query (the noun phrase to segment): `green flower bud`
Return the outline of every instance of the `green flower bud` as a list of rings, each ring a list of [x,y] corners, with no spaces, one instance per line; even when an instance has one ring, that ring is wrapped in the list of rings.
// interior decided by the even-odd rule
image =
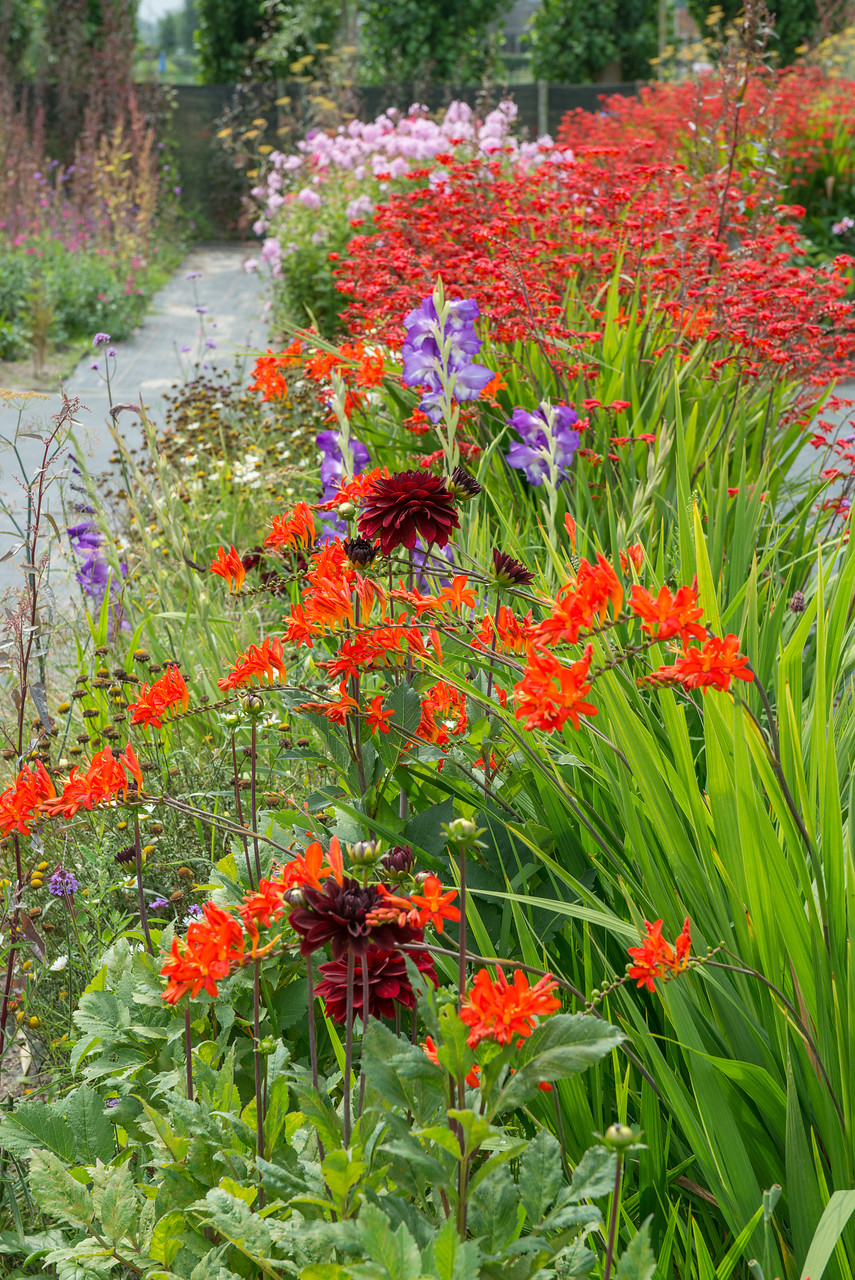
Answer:
[[[631,1127],[621,1124],[613,1124],[605,1131],[604,1142],[607,1147],[619,1152],[623,1151],[635,1144],[637,1140],[637,1135]]]

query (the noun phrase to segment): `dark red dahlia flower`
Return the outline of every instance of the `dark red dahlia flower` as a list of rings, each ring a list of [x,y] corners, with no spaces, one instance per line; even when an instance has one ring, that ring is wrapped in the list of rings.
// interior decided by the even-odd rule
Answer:
[[[373,909],[384,904],[384,899],[376,886],[364,886],[354,879],[345,877],[341,885],[332,879],[327,880],[321,890],[303,887],[302,892],[306,904],[291,911],[290,924],[302,938],[301,954],[306,957],[329,942],[335,960],[345,957],[349,948],[356,956],[364,955],[372,944],[388,950],[409,942],[422,940],[422,931],[396,919],[370,922],[368,918]]]
[[[406,471],[377,479],[366,498],[358,524],[359,533],[363,538],[373,539],[379,536],[382,554],[387,555],[398,546],[414,549],[418,536],[426,543],[442,548],[449,542],[452,530],[459,528],[459,519],[455,509],[453,496],[440,478],[424,471]]]
[[[415,1007],[415,997],[407,973],[404,955],[400,951],[371,946],[365,953],[369,985],[368,1014],[376,1018],[393,1018],[396,1004],[408,1009]],[[324,1000],[326,1012],[335,1023],[342,1024],[346,1019],[347,997],[347,959],[338,959],[318,966],[323,979],[316,987],[314,992]],[[438,986],[433,959],[427,952],[411,951],[409,955],[420,972]],[[364,1019],[363,1002],[364,989],[361,961],[357,959],[354,970],[354,1014]]]
[[[529,585],[533,580],[533,574],[521,563],[505,553],[493,548],[494,571],[498,584],[508,586],[513,585],[520,586]]]

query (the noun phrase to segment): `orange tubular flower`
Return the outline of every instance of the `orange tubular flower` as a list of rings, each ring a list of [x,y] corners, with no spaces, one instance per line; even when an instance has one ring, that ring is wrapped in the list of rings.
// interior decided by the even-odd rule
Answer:
[[[218,680],[218,687],[224,691],[244,687],[256,683],[273,683],[275,675],[283,682],[286,677],[283,646],[280,638],[274,636],[266,638],[260,646],[251,645],[246,654],[239,654],[236,659],[234,669],[226,676]]]
[[[359,704],[346,691],[346,686],[343,681],[339,688],[339,699],[325,702],[308,702],[297,706],[295,710],[321,715],[339,726],[344,726],[348,716],[359,710]]]
[[[665,640],[679,634],[682,644],[686,646],[691,638],[706,640],[706,628],[699,623],[703,613],[697,602],[697,588],[681,585],[673,597],[665,585],[654,599],[646,589],[636,584],[631,589],[630,610],[642,620],[642,630],[657,640]]]
[[[324,852],[319,842],[315,841],[309,844],[304,855],[294,858],[283,867],[279,881],[282,885],[284,891],[294,887],[308,886],[320,890],[322,886],[321,881],[332,874],[340,885],[343,877],[343,861],[338,838],[333,836],[328,853],[328,865],[324,865]]]
[[[174,939],[170,956],[160,973],[168,978],[167,988],[162,998],[173,1006],[187,993],[194,999],[203,988],[212,998],[217,996],[217,982],[227,977],[233,964],[238,966],[243,962],[245,941],[241,926],[230,913],[209,902],[203,906],[204,919],[190,923],[183,950],[179,949],[178,939]]]
[[[444,920],[455,922],[460,921],[460,910],[450,905],[457,896],[457,890],[453,889],[443,892],[441,883],[435,875],[428,875],[424,881],[422,894],[410,894],[410,902],[418,911],[418,925],[423,928],[427,923],[432,924],[440,935],[444,932]]]
[[[640,947],[628,949],[628,954],[634,962],[628,969],[628,976],[636,981],[639,988],[646,987],[652,993],[655,989],[655,979],[677,974],[686,969],[691,949],[690,920],[686,918],[682,932],[678,937],[674,949],[661,935],[663,920],[654,922],[644,921],[647,935]]]
[[[621,570],[626,573],[631,563],[636,572],[640,572],[643,564],[644,554],[642,544],[638,543],[629,545],[626,551],[620,553],[620,560]]]
[[[517,704],[515,715],[517,719],[527,717],[524,727],[527,731],[537,728],[550,732],[561,728],[568,719],[578,732],[580,725],[579,715],[594,716],[598,709],[584,700],[591,687],[589,677],[592,647],[588,646],[583,657],[567,667],[550,653],[541,649],[532,649],[528,656],[526,669],[523,678],[514,688],[514,697]]]
[[[230,591],[239,592],[246,576],[246,572],[240,557],[232,544],[228,553],[220,545],[216,559],[210,564],[210,572],[222,577],[227,583]]]
[[[245,928],[251,933],[257,922],[266,928],[281,917],[285,910],[284,897],[285,887],[282,881],[272,881],[262,877],[256,891],[246,895],[239,909]]]
[[[316,533],[314,517],[310,507],[302,501],[296,505],[293,512],[272,518],[271,530],[263,542],[265,547],[295,546],[309,547],[314,542]]]
[[[371,699],[366,716],[366,725],[371,733],[381,732],[386,734],[390,732],[388,722],[394,715],[394,710],[383,710],[382,705],[382,695],[377,695]]]
[[[129,709],[132,713],[131,724],[140,724],[160,729],[165,713],[180,705],[184,711],[189,705],[189,690],[177,666],[168,666],[162,676],[149,688],[144,682],[140,687],[139,696],[136,703],[130,705]]]
[[[0,834],[4,837],[15,831],[27,836],[30,831],[30,824],[37,818],[40,807],[55,798],[56,794],[54,786],[41,761],[37,761],[35,770],[23,769],[18,773],[14,784],[0,793]]]
[[[449,604],[452,610],[458,610],[463,606],[474,609],[476,601],[475,592],[467,587],[468,581],[468,575],[456,575],[450,585],[443,589],[439,597],[440,602]]]
[[[493,1040],[502,1045],[517,1043],[530,1036],[540,1016],[551,1014],[560,1008],[560,1001],[551,994],[557,987],[557,982],[550,973],[539,979],[531,988],[526,975],[521,969],[516,970],[512,986],[508,984],[502,970],[498,967],[495,980],[491,979],[488,969],[480,969],[462,1005],[461,1018],[470,1029],[468,1044],[474,1048],[483,1040]]]
[[[650,683],[678,684],[686,688],[701,688],[704,693],[709,688],[728,692],[732,678],[751,683],[754,678],[753,672],[748,669],[748,658],[739,654],[739,639],[734,635],[728,635],[721,639],[712,636],[701,648],[690,648],[679,656],[674,665],[663,667],[644,679]]]
[[[142,769],[131,744],[128,743],[125,750],[119,758],[119,763],[133,776],[137,783],[138,790],[142,791]]]

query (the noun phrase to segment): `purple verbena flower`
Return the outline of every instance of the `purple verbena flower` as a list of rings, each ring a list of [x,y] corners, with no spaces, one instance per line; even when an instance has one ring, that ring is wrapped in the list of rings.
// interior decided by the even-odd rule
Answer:
[[[149,903],[149,910],[153,911],[162,909],[169,906],[168,899],[159,895]]]
[[[92,345],[96,347],[109,343],[111,339],[109,334],[99,332],[93,337]]]
[[[573,456],[579,444],[579,433],[573,428],[578,419],[575,411],[567,405],[549,406],[545,404],[533,411],[516,408],[509,422],[521,437],[523,442],[514,442],[505,456],[509,466],[523,471],[529,483],[535,486],[542,485],[554,470],[555,483],[559,484],[566,480]]]
[[[49,894],[58,897],[72,897],[79,887],[79,883],[72,873],[59,866],[51,876],[48,885]]]

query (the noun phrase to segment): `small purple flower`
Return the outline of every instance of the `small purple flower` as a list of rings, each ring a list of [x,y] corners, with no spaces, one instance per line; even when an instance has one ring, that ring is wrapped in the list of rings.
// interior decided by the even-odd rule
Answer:
[[[79,884],[73,874],[62,867],[58,867],[51,876],[48,885],[49,893],[54,896],[62,898],[67,897],[72,897],[79,888]]]
[[[99,332],[94,335],[92,343],[95,347],[109,343],[111,339],[109,334]]]
[[[195,310],[197,314],[204,315],[208,313],[208,308],[205,306],[196,306]]]
[[[180,348],[181,352],[184,353],[190,352],[191,348],[189,344],[182,344]]]
[[[185,274],[185,279],[190,280],[197,279],[202,277],[203,273],[199,271],[195,271],[193,272],[189,272]]]
[[[116,1108],[119,1104],[119,1099],[117,1098],[106,1100],[105,1107],[109,1109]]]
[[[169,906],[168,900],[165,897],[159,896],[153,899],[149,905],[149,909],[152,911],[160,910]]]
[[[556,484],[561,484],[568,476],[568,471],[579,443],[579,434],[574,428],[577,418],[575,411],[567,405],[551,406],[544,404],[534,411],[516,408],[509,423],[522,438],[522,442],[514,442],[505,456],[509,466],[523,471],[529,483],[540,487],[554,470]]]
[[[205,339],[205,346],[210,349],[216,349],[216,342],[210,338]]]
[[[98,362],[92,362],[89,367],[92,371],[98,371],[100,367]]]
[[[197,904],[191,904],[187,909],[187,915],[195,919],[203,918],[204,913],[203,912],[202,907]]]
[[[86,551],[96,551],[102,544],[102,535],[95,522],[86,521],[77,525],[67,527],[67,532],[76,552],[82,554]]]
[[[117,350],[111,347],[107,351],[107,357],[117,357]]]

